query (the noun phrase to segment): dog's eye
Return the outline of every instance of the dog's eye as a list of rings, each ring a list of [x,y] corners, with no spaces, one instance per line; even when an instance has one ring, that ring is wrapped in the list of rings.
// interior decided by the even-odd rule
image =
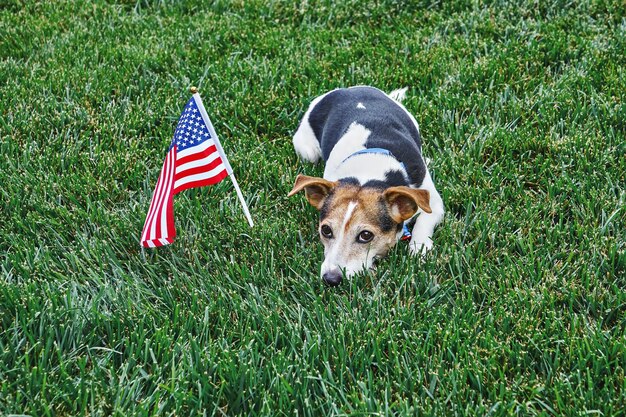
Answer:
[[[374,234],[371,232],[366,230],[364,231],[363,231],[358,235],[357,240],[360,243],[366,243],[370,242],[374,237]]]
[[[320,231],[321,229],[321,233],[324,237],[329,239],[333,237],[333,233],[331,228],[327,225],[322,225]]]

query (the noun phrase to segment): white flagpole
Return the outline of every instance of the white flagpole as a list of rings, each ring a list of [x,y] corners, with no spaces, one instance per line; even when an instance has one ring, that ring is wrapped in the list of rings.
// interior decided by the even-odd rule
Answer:
[[[209,133],[214,141],[217,150],[226,168],[228,175],[232,182],[237,194],[239,200],[242,206],[245,215],[250,227],[254,226],[249,210],[234,174],[232,168],[224,151],[204,106],[201,98],[195,87],[191,87],[191,91],[205,123],[209,129]]]
[[[247,205],[240,189],[237,181],[233,173],[229,177],[231,180],[235,188],[238,197],[243,209],[244,213],[251,228],[254,226],[253,220],[252,219]]]

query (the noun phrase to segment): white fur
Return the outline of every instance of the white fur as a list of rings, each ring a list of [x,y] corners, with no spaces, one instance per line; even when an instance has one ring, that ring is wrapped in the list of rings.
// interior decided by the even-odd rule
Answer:
[[[430,194],[430,199],[429,203],[432,213],[426,213],[419,209],[416,221],[412,231],[412,237],[410,243],[410,249],[413,254],[419,254],[424,255],[434,246],[431,238],[434,232],[435,227],[444,218],[444,206],[441,198],[435,187],[429,172],[427,170],[424,180],[419,188],[428,190]]]
[[[358,204],[359,203],[355,201],[351,201],[349,204],[341,226],[341,229],[342,233],[351,217],[355,209]]]
[[[362,104],[364,103],[359,102],[356,107],[356,108],[361,109],[366,109],[366,107]]]
[[[352,200],[348,205],[341,225],[339,229],[337,229],[337,234],[334,238],[331,245],[326,252],[324,261],[322,264],[320,272],[320,276],[323,277],[325,273],[338,269],[338,265],[341,263],[343,254],[341,250],[344,244],[345,234],[345,228],[353,214],[356,207],[357,207],[358,203]],[[351,270],[349,274],[346,266],[346,273],[347,277],[353,273]]]
[[[341,226],[338,230],[338,234],[335,236],[334,241],[335,244],[329,250],[324,263],[329,263],[331,267],[336,266],[334,262],[337,257],[339,244],[342,243],[345,233],[345,228],[353,214],[359,202],[351,201],[349,203],[343,218]],[[327,268],[328,270],[333,268]]]
[[[330,154],[325,167],[323,178],[333,181],[339,179],[333,175],[345,159],[349,157],[354,152],[365,149],[366,140],[372,132],[363,126],[353,121],[348,130],[340,139],[336,144]]]
[[[312,128],[309,122],[309,116],[314,107],[330,92],[329,92],[314,99],[310,105],[302,119],[300,126],[293,136],[293,142],[294,148],[298,156],[302,159],[315,164],[321,158],[322,154],[319,141],[316,137]]]
[[[366,258],[346,259],[345,247],[352,244],[353,236],[345,234],[346,226],[353,215],[358,203],[354,201],[349,202],[341,225],[332,241],[325,251],[325,258],[320,270],[320,275],[323,279],[325,273],[331,272],[340,271],[348,278],[361,271],[366,270],[372,267],[374,262],[374,254],[368,252]]]
[[[330,170],[325,170],[324,178],[330,181],[335,181],[341,178],[352,177],[357,179],[360,184],[364,184],[370,180],[386,180],[386,173],[390,170],[398,170],[404,173],[404,169],[401,163],[391,155],[376,153],[365,153],[352,156],[336,167],[334,171]]]
[[[399,103],[401,103],[404,99],[405,98],[408,87],[404,87],[404,88],[394,90],[388,94],[389,97],[395,101]]]

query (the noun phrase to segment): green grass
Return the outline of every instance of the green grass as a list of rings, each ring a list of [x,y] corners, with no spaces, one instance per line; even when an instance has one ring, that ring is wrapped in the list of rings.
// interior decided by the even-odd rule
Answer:
[[[0,415],[60,416],[65,415],[468,415],[617,416],[626,414],[626,9],[621,1],[475,3],[471,2],[323,1],[215,1],[211,6],[192,1],[0,1]],[[435,249],[424,261],[410,257],[401,243],[372,275],[363,275],[335,289],[324,288],[317,275],[323,252],[316,236],[316,212],[300,197],[286,198],[297,174],[321,175],[322,167],[301,164],[292,150],[290,136],[311,99],[330,88],[368,83],[386,90],[410,86],[406,104],[420,123],[433,177],[448,211],[435,234]],[[171,247],[141,251],[138,241],[153,189],[176,122],[193,84],[198,86],[258,224],[249,230],[229,181],[183,193],[175,199],[178,238]]]

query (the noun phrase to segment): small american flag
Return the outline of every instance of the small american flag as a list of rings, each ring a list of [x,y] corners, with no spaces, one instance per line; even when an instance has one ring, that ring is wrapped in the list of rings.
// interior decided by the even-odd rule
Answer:
[[[172,243],[176,235],[174,223],[173,202],[173,196],[182,191],[191,188],[215,184],[232,174],[232,169],[222,149],[214,129],[203,105],[199,94],[195,93],[186,106],[180,118],[154,191],[141,238],[141,244],[145,247],[156,247]],[[251,224],[251,220],[244,201],[244,210]],[[240,193],[233,176],[232,178],[239,195]]]

